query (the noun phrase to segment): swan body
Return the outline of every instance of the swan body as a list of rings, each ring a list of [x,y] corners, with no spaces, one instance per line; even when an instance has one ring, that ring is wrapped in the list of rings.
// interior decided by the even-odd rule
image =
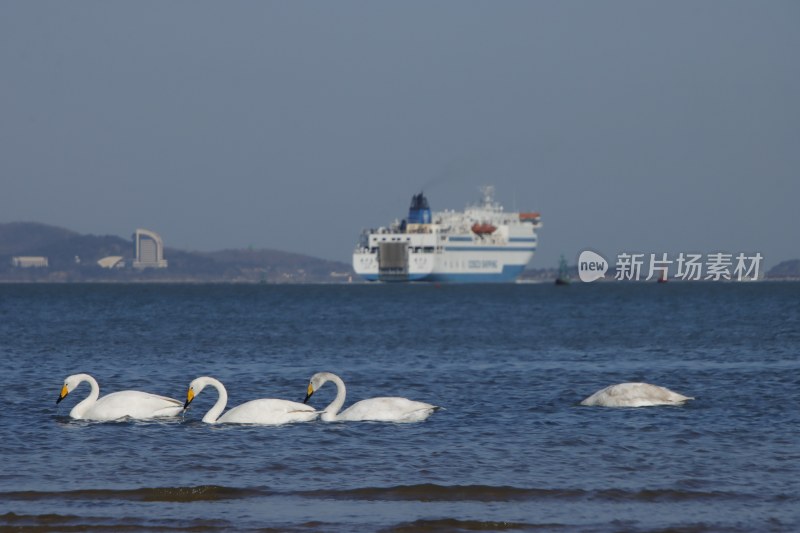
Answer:
[[[679,405],[694,398],[685,396],[663,387],[645,383],[622,383],[609,386],[593,394],[582,401],[580,405],[589,406],[618,407],[637,407],[667,405]]]
[[[425,420],[439,407],[423,402],[415,401],[400,397],[378,397],[357,402],[341,413],[339,412],[345,402],[346,394],[346,388],[343,381],[337,375],[327,372],[321,372],[312,376],[308,386],[307,393],[304,403],[308,401],[315,391],[328,381],[334,382],[338,388],[336,398],[325,408],[320,417],[324,422],[343,421],[371,421],[394,422],[415,422]]]
[[[99,398],[99,385],[93,377],[87,374],[75,374],[66,378],[56,403],[60,403],[67,395],[84,382],[88,382],[91,387],[90,395],[74,407],[70,413],[71,418],[99,421],[117,420],[126,417],[137,419],[147,419],[176,416],[182,412],[182,405],[179,400],[139,391],[122,391],[109,394]]]
[[[214,406],[207,412],[201,421],[211,424],[223,423],[244,424],[275,425],[297,422],[311,421],[317,418],[319,414],[315,409],[302,403],[276,399],[259,399],[250,401],[233,408],[222,414],[226,406],[228,397],[226,389],[220,381],[210,376],[199,377],[192,381],[187,393],[187,399],[183,409],[187,409],[193,400],[208,384],[217,390],[219,397]]]

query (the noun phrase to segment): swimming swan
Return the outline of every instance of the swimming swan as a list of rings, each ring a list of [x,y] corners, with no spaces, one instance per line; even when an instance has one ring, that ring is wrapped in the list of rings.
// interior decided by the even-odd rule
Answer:
[[[678,405],[695,398],[685,396],[663,387],[645,383],[622,383],[609,386],[593,394],[582,401],[580,405],[589,406],[618,407],[636,407],[666,405]]]
[[[397,422],[415,422],[424,420],[440,407],[423,402],[415,401],[400,397],[381,397],[368,399],[357,402],[341,413],[339,411],[345,402],[346,390],[344,383],[337,375],[327,372],[318,372],[311,377],[304,402],[306,403],[316,390],[330,380],[337,385],[337,393],[336,397],[321,414],[321,420],[326,422],[339,421],[374,421]]]
[[[227,392],[222,383],[214,378],[205,376],[196,378],[190,384],[184,409],[188,408],[193,399],[208,385],[212,386],[219,392],[219,398],[212,408],[207,412],[202,421],[209,424],[224,423],[275,425],[296,422],[312,421],[320,414],[308,405],[290,401],[277,399],[259,399],[250,401],[233,408],[222,414],[226,406],[228,397]]]
[[[70,413],[71,418],[101,421],[117,420],[126,417],[137,419],[150,419],[160,417],[176,416],[182,412],[182,406],[181,401],[140,391],[122,391],[109,394],[99,399],[99,387],[97,381],[91,376],[87,374],[75,374],[66,378],[56,403],[60,403],[66,396],[83,382],[89,382],[91,389],[89,396],[74,407]]]

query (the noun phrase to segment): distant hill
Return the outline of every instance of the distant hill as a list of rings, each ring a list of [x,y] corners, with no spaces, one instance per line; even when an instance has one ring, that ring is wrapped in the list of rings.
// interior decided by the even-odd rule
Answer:
[[[303,255],[271,250],[226,250],[215,252],[190,252],[165,246],[164,257],[168,260],[169,268],[137,270],[130,268],[135,254],[133,240],[109,235],[83,235],[64,228],[31,222],[0,223],[0,281],[107,281],[244,282],[346,282],[353,274],[350,265]],[[14,256],[42,256],[48,258],[48,268],[18,268],[11,264]],[[119,269],[104,269],[98,266],[97,261],[107,256],[122,256],[127,267]]]
[[[0,225],[0,256],[13,255],[39,255],[37,251],[54,243],[61,243],[79,235],[67,229],[32,222],[13,222]]]
[[[76,256],[80,262],[95,264],[100,258],[117,255],[132,259],[133,253],[133,243],[119,237],[111,236],[82,235],[68,229],[37,223],[14,222],[16,223],[0,224],[0,272],[4,266],[10,266],[11,256],[48,256],[51,268],[56,269],[69,268],[76,263]]]
[[[768,279],[800,279],[800,259],[783,261],[768,271],[765,276]]]

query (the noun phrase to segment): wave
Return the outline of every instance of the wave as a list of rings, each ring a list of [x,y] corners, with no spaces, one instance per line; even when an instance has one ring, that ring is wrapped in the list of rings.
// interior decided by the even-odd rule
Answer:
[[[0,530],[35,532],[70,531],[155,531],[159,532],[168,531],[189,531],[193,532],[214,531],[228,531],[235,528],[230,522],[222,520],[206,520],[202,519],[178,520],[150,519],[143,517],[113,517],[69,515],[53,513],[35,514],[20,514],[11,512],[0,515]],[[263,532],[272,531],[264,528]]]
[[[545,500],[579,501],[640,502],[728,501],[740,499],[754,500],[763,498],[750,494],[714,491],[666,489],[644,489],[640,490],[602,489],[597,490],[525,488],[508,486],[416,484],[385,487],[369,487],[345,489],[325,489],[306,491],[276,491],[263,487],[229,487],[213,485],[190,487],[170,487],[123,489],[84,489],[65,491],[22,491],[0,492],[0,500],[32,501],[43,500],[113,500],[152,502],[182,502],[238,500],[276,496],[295,496],[315,500],[390,501],[450,502],[460,501],[489,502],[529,502]],[[780,500],[799,498],[793,496],[779,495]]]
[[[416,533],[450,531],[456,532],[465,531],[490,531],[494,532],[515,531],[530,531],[538,529],[554,530],[568,527],[560,524],[538,524],[498,521],[461,520],[450,518],[438,519],[418,520],[394,525],[380,530],[380,533]]]
[[[560,500],[571,501],[584,500],[601,501],[664,502],[729,500],[743,498],[751,499],[752,495],[726,492],[693,491],[670,489],[645,489],[641,490],[603,489],[599,490],[522,488],[507,486],[468,485],[460,486],[446,486],[434,484],[421,484],[390,487],[374,487],[351,489],[306,491],[299,494],[312,498],[349,500],[398,501],[419,501],[426,502],[449,501],[504,502],[521,502],[545,500]]]
[[[210,485],[191,487],[170,487],[127,489],[84,489],[65,491],[17,491],[0,493],[0,499],[33,501],[40,500],[117,500],[151,502],[179,502],[213,501],[243,499],[259,496],[269,496],[270,492],[256,488],[239,488]]]
[[[67,515],[52,513],[34,515],[9,512],[0,516],[0,531],[5,527],[12,530],[36,532],[67,531],[174,531],[209,532],[237,530],[239,526],[224,520],[206,520],[198,519],[188,520],[158,519],[149,520],[143,517],[130,517],[114,518],[108,517]],[[440,518],[438,519],[423,519],[395,524],[379,529],[380,533],[398,533],[455,531],[490,531],[494,532],[517,531],[531,531],[541,529],[549,531],[569,527],[561,524],[537,524],[505,521],[467,520],[452,518]],[[300,531],[304,532],[311,531],[342,530],[342,524],[335,524],[313,521],[291,526],[269,527],[262,524],[256,529],[261,533]]]
[[[301,493],[307,497],[325,499],[352,500],[399,501],[420,501],[424,502],[447,501],[482,501],[486,502],[521,501],[529,501],[547,498],[561,498],[570,499],[582,497],[585,493],[581,490],[520,488],[507,486],[469,485],[459,485],[449,486],[434,484],[418,484],[387,487],[370,487],[351,489],[339,489],[306,491]]]

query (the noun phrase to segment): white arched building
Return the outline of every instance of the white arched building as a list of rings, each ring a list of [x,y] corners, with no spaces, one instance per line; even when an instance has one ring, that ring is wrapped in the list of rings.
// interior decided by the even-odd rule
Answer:
[[[167,262],[163,257],[163,242],[161,238],[157,233],[144,229],[137,229],[134,235],[135,247],[136,254],[132,267],[141,269],[146,268],[167,268]]]

